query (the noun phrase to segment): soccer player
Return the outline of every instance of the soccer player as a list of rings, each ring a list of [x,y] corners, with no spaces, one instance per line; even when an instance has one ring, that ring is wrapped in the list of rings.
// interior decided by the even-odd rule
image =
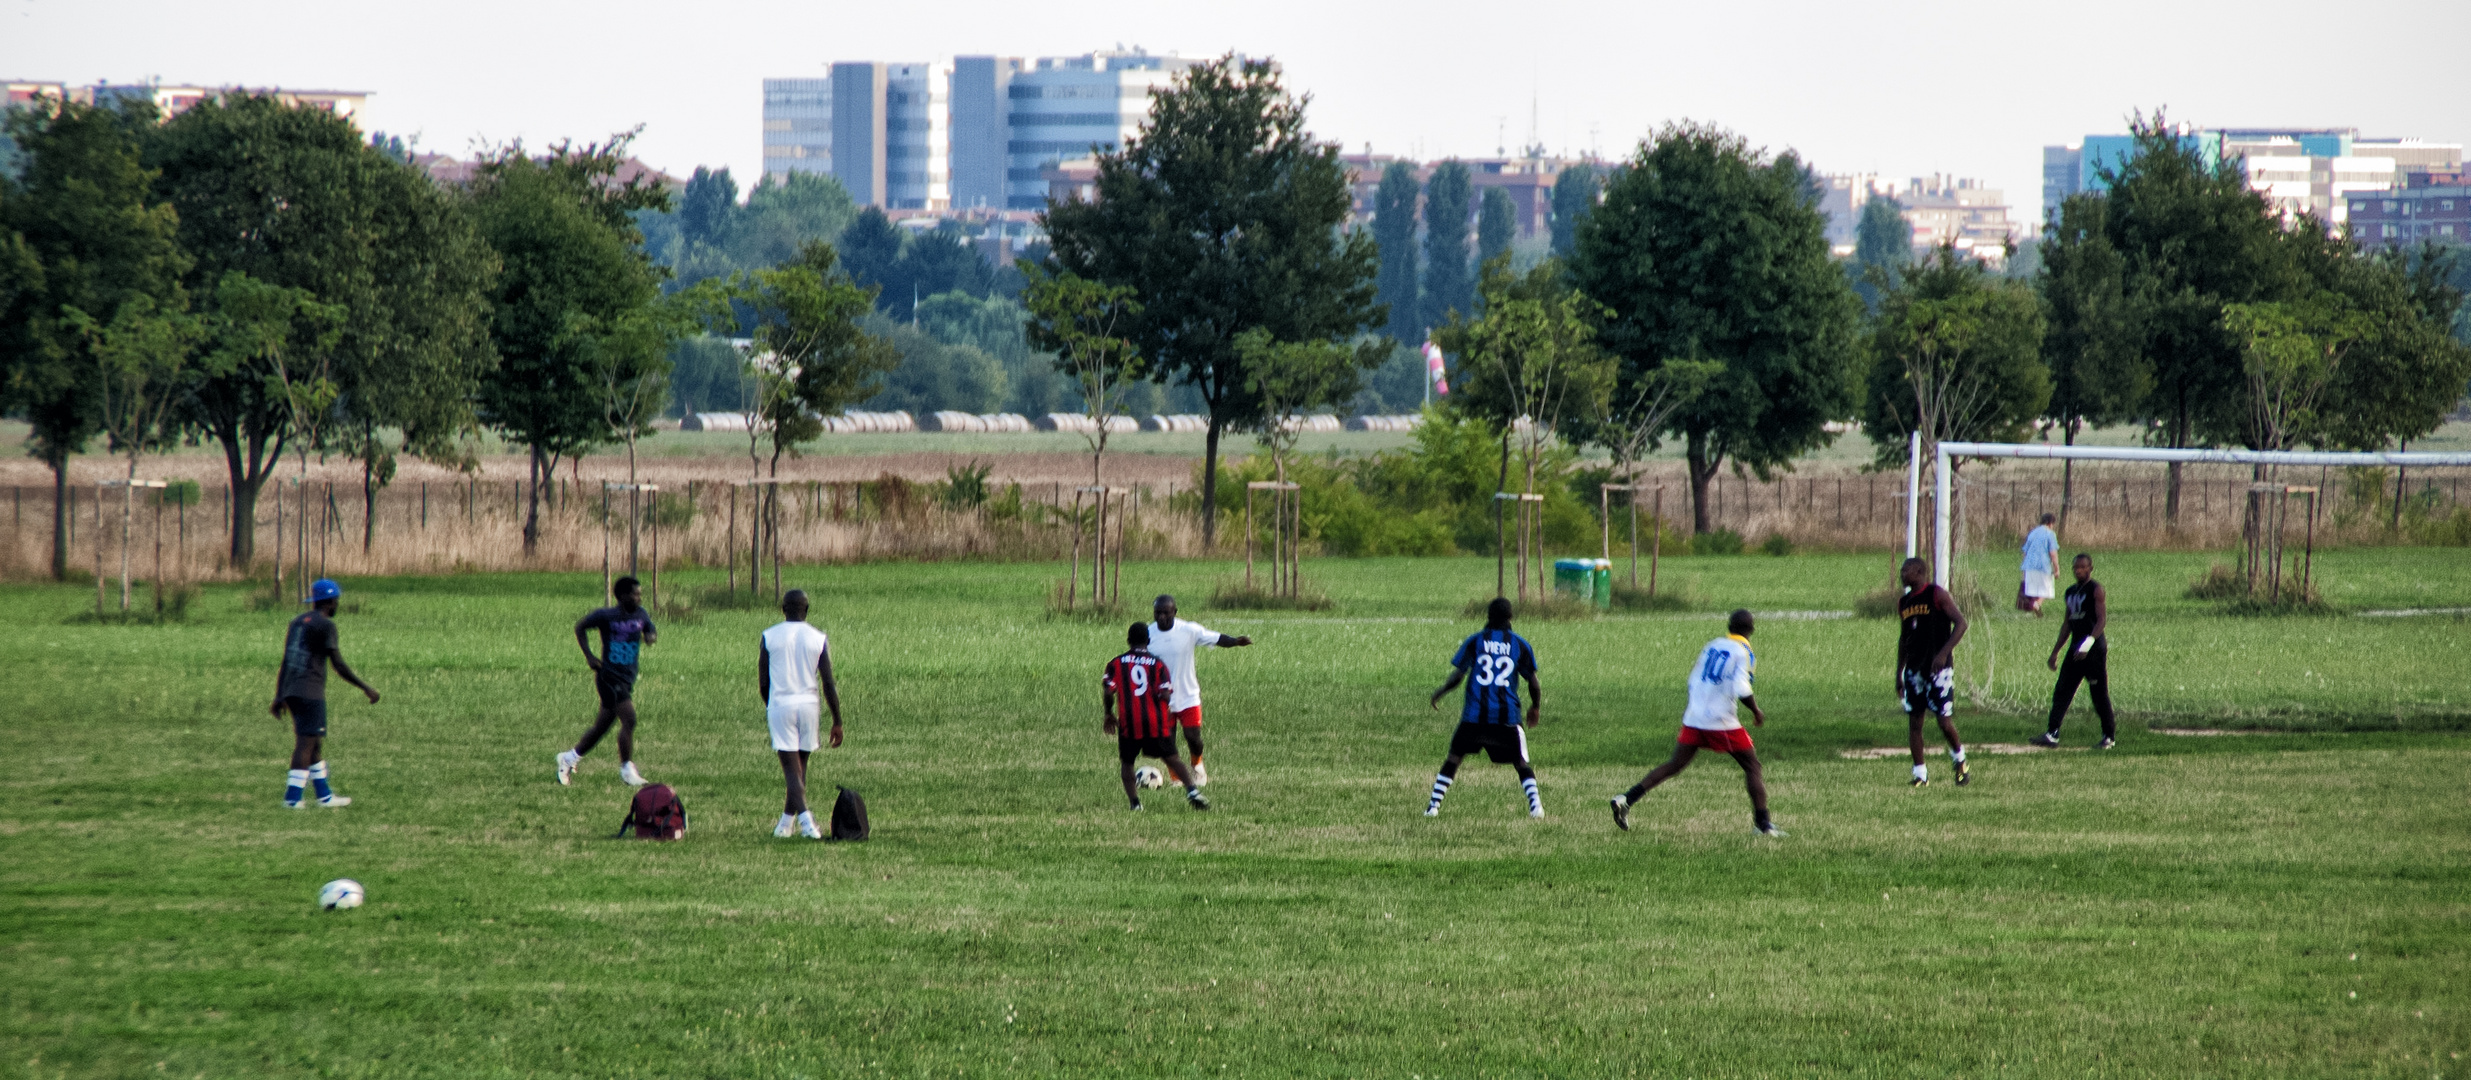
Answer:
[[[1131,623],[1127,633],[1128,650],[1107,663],[1102,682],[1102,730],[1118,738],[1120,778],[1132,811],[1144,811],[1135,780],[1135,760],[1144,753],[1160,760],[1177,782],[1184,786],[1188,805],[1199,811],[1211,808],[1190,771],[1178,755],[1175,738],[1176,718],[1171,705],[1175,692],[1173,676],[1162,660],[1148,649],[1152,639],[1150,624]]]
[[[1729,753],[1743,769],[1751,805],[1755,833],[1776,839],[1786,835],[1771,822],[1761,766],[1748,731],[1738,721],[1737,703],[1750,709],[1755,727],[1764,725],[1764,716],[1752,693],[1755,658],[1749,640],[1756,626],[1749,610],[1735,610],[1728,619],[1728,635],[1711,641],[1702,651],[1689,677],[1690,698],[1674,752],[1668,761],[1653,768],[1637,785],[1610,800],[1615,825],[1625,831],[1629,830],[1629,810],[1651,790],[1686,769],[1701,748]]]
[[[1161,594],[1154,602],[1155,623],[1150,630],[1151,652],[1166,664],[1175,689],[1171,706],[1191,753],[1191,771],[1195,787],[1207,785],[1207,773],[1203,761],[1202,714],[1195,667],[1197,648],[1212,645],[1223,648],[1244,647],[1253,643],[1248,636],[1219,634],[1190,621],[1178,621],[1175,597]]]
[[[1898,601],[1900,623],[1897,686],[1909,723],[1909,745],[1913,764],[1911,786],[1918,788],[1929,783],[1924,757],[1923,717],[1936,714],[1939,729],[1948,743],[1957,785],[1967,785],[1971,781],[1965,753],[1952,719],[1953,649],[1961,642],[1970,624],[1947,591],[1933,582],[1927,561],[1908,557],[1899,572],[1906,589]]]
[[[2056,587],[2058,540],[2051,526],[2057,521],[2054,514],[2044,512],[2038,525],[2029,532],[2023,544],[2022,577],[2017,603],[2018,610],[2031,611],[2037,618],[2041,617],[2043,603],[2056,595]]]
[[[647,783],[634,762],[633,739],[638,714],[632,696],[642,646],[657,642],[657,631],[648,613],[641,606],[640,586],[636,577],[620,577],[612,588],[618,605],[593,610],[575,625],[575,638],[594,674],[600,705],[594,724],[572,748],[557,755],[557,780],[562,786],[570,783],[583,758],[604,737],[614,722],[620,723],[618,739],[622,781],[635,787]],[[604,646],[600,656],[594,656],[586,633],[598,629]]]
[[[289,809],[304,809],[304,789],[313,785],[319,806],[339,809],[353,800],[333,793],[321,748],[326,729],[325,687],[328,663],[348,683],[360,689],[374,705],[381,696],[357,676],[340,655],[338,632],[332,618],[338,610],[340,587],[335,581],[321,578],[311,585],[310,610],[295,618],[288,626],[276,692],[269,713],[278,718],[290,713],[295,735],[295,746],[287,775],[284,804]]]
[[[764,701],[771,740],[782,767],[786,790],[785,806],[773,835],[788,839],[795,829],[811,840],[824,838],[806,801],[806,775],[809,755],[818,748],[819,696],[834,718],[824,746],[839,748],[843,741],[842,713],[829,656],[827,635],[807,621],[810,605],[804,590],[792,589],[784,595],[780,607],[786,619],[763,632],[759,641],[758,688]]]
[[[1529,643],[1511,630],[1512,607],[1508,599],[1497,597],[1488,604],[1486,628],[1465,639],[1451,661],[1453,670],[1448,680],[1431,694],[1430,703],[1436,710],[1442,697],[1467,679],[1461,718],[1432,788],[1424,816],[1435,817],[1464,757],[1481,749],[1497,764],[1512,764],[1520,779],[1532,818],[1544,817],[1536,776],[1528,758],[1525,731],[1540,719],[1541,695],[1535,656]],[[1524,678],[1531,698],[1523,723],[1514,678]]]
[[[2087,687],[2103,733],[2098,747],[2107,750],[2116,745],[2115,715],[2107,688],[2107,598],[2103,586],[2092,578],[2093,562],[2089,554],[2079,553],[2073,560],[2072,570],[2076,583],[2065,592],[2067,618],[2049,659],[2049,666],[2060,673],[2054,689],[2047,732],[2032,741],[2047,748],[2059,745],[2059,730],[2081,682]]]

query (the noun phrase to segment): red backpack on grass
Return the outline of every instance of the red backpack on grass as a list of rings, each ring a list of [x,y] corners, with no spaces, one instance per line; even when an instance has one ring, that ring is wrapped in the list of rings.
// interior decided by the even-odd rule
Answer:
[[[653,784],[640,789],[634,795],[629,812],[615,838],[625,838],[632,829],[633,838],[668,841],[682,838],[687,828],[687,815],[682,803],[672,788],[664,784]]]

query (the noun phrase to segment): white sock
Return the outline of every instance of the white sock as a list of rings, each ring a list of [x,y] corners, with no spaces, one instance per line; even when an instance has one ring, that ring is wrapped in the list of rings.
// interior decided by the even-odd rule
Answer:
[[[802,812],[797,816],[796,821],[800,824],[810,825],[814,823],[814,816],[812,810]]]
[[[1966,753],[1961,749],[1956,749],[1951,752],[1951,758],[1952,762],[1960,764],[1966,761]]]
[[[1913,777],[1918,780],[1927,780],[1927,766],[1924,764],[1914,764],[1912,768]]]

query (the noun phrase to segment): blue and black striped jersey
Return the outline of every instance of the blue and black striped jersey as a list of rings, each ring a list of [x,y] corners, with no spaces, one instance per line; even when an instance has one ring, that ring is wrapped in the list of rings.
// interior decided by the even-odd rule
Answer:
[[[1516,680],[1523,675],[1531,676],[1538,670],[1534,654],[1527,641],[1510,631],[1488,629],[1467,637],[1452,659],[1452,666],[1468,671],[1461,722],[1517,725],[1522,721]]]

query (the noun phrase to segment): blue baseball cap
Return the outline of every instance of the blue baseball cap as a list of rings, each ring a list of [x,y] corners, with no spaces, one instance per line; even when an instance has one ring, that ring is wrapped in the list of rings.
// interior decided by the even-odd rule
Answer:
[[[309,598],[306,602],[312,603],[320,601],[339,598],[341,591],[339,584],[333,580],[320,578],[312,584]]]

